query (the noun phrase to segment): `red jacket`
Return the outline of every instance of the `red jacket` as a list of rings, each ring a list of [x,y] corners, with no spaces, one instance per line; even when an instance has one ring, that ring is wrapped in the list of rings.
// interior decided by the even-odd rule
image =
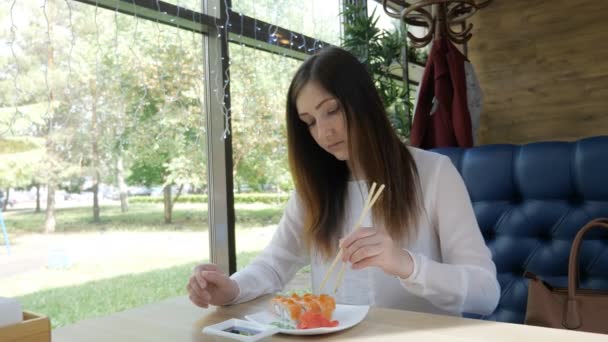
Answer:
[[[429,58],[427,62],[420,86],[418,101],[413,122],[410,140],[411,145],[425,149],[454,146],[465,147],[473,146],[472,128],[470,114],[468,108],[464,64],[467,59],[453,44],[445,39],[439,39],[434,41]],[[431,113],[434,97],[438,103],[435,112]]]

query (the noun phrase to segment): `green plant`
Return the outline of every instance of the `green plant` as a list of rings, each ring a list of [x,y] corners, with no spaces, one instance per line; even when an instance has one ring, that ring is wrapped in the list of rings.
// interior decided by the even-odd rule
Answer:
[[[288,193],[247,193],[243,194],[234,194],[234,201],[236,204],[243,203],[254,203],[277,204],[285,203],[289,197]],[[189,194],[180,196],[176,202],[179,203],[207,203],[207,194]],[[163,197],[151,197],[132,197],[129,199],[130,203],[163,203]]]
[[[428,48],[415,48],[412,46],[408,46],[408,61],[412,61],[411,62],[422,66],[426,65],[426,60],[427,62],[429,52]]]
[[[402,68],[406,67],[402,64],[402,55],[408,48],[404,27],[397,28],[393,31],[389,31],[376,27],[379,19],[374,10],[371,15],[367,17],[365,8],[358,5],[346,4],[343,13],[344,23],[344,36],[342,47],[355,55],[367,68],[371,74],[388,113],[389,119],[400,138],[405,141],[409,138],[412,117],[413,99],[410,95],[409,84],[401,78],[390,72],[398,65]]]

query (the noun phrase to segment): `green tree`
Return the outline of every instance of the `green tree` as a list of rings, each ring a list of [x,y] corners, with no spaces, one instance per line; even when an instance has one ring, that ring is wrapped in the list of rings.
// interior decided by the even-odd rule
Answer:
[[[269,183],[279,186],[292,187],[283,181],[279,184],[278,179],[286,179],[282,175],[289,175],[286,156],[285,105],[284,101],[291,77],[295,71],[300,62],[291,58],[273,54],[238,45],[231,44],[231,84],[232,104],[233,154],[234,176],[237,190],[241,184],[246,184],[258,190],[262,190],[262,186]],[[255,59],[255,63],[250,62]]]
[[[402,79],[394,76],[392,70],[396,67],[401,70],[406,67],[402,62],[402,54],[407,50],[406,35],[403,27],[399,27],[392,31],[379,28],[377,24],[379,19],[374,10],[371,15],[367,17],[365,8],[363,6],[347,4],[343,13],[345,19],[343,47],[352,53],[365,65],[374,79],[376,86],[386,108],[392,125],[402,140],[406,141],[409,137],[411,124],[411,112],[413,105],[410,95],[408,83]]]
[[[177,185],[179,189],[176,198],[185,184],[201,186],[206,183],[205,122],[202,110],[202,56],[196,45],[188,45],[187,35],[182,32],[165,29],[155,42],[143,40],[141,47],[142,55],[139,56],[136,74],[145,75],[145,82],[126,82],[123,86],[123,90],[127,95],[127,104],[124,120],[126,124],[121,138],[132,164],[129,182],[150,185],[162,185],[164,190],[165,223],[171,223],[173,206],[175,202],[172,192],[172,186]]]
[[[21,188],[30,185],[37,175],[40,163],[43,159],[44,150],[41,141],[29,138],[23,139],[6,139],[0,140],[0,160],[3,160],[0,164],[0,188],[4,193],[5,198],[4,205],[2,209],[3,211],[7,209],[8,200],[10,199],[10,188]]]
[[[0,36],[11,44],[15,53],[0,55],[0,64],[6,72],[0,76],[0,89],[7,90],[0,95],[0,108],[14,108],[0,118],[0,133],[15,136],[30,135],[45,138],[45,174],[41,182],[47,186],[47,231],[54,231],[54,189],[61,184],[85,177],[93,181],[93,220],[99,220],[99,186],[102,181],[117,182],[121,189],[121,206],[126,210],[126,189],[125,182],[131,165],[158,165],[157,170],[164,170],[159,176],[169,195],[166,203],[171,204],[170,185],[187,182],[203,187],[205,176],[204,116],[202,112],[202,51],[200,35],[80,3],[48,0],[42,8],[31,2],[17,2],[11,11],[1,11],[0,16],[7,29]],[[19,109],[41,104],[33,115],[26,115]],[[11,23],[11,15],[20,19]]]
[[[68,53],[70,34],[61,28],[69,25],[68,18],[61,13],[61,3],[56,0],[48,0],[41,7],[32,2],[17,2],[8,13],[3,11],[2,23],[11,28],[3,33],[11,48],[11,54],[5,54],[0,61],[1,65],[6,65],[11,72],[0,81],[0,88],[13,90],[0,99],[2,108],[15,107],[15,115],[1,118],[2,125],[9,128],[1,132],[7,136],[22,136],[26,135],[43,138],[45,150],[43,163],[46,167],[40,178],[47,188],[47,197],[45,231],[52,232],[55,228],[55,191],[62,178],[73,171],[80,157],[71,148],[81,146],[72,133],[79,131],[78,124],[68,109],[69,98],[65,92],[67,80],[66,74],[61,71],[64,61],[56,57]],[[38,112],[25,114],[21,112],[20,107],[37,106]],[[43,108],[36,104],[44,104]]]

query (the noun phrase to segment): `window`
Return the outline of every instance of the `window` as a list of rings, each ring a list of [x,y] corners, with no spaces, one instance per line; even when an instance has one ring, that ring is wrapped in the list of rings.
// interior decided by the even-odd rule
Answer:
[[[164,2],[168,3],[197,12],[202,12],[202,5],[201,7],[202,1],[200,0],[165,0]]]
[[[206,116],[204,112],[204,59],[201,34],[123,13],[73,1],[4,1],[0,11],[0,154],[0,183],[7,205],[3,215],[11,245],[0,244],[0,294],[19,298],[25,309],[49,315],[55,328],[87,317],[107,314],[168,297],[186,294],[185,282],[194,265],[209,256],[206,180]]]
[[[314,0],[308,0],[304,1],[298,0],[232,0],[232,8],[234,12],[241,13],[280,27],[307,35],[332,44],[339,45],[340,43],[341,22],[340,18],[341,6],[340,1]],[[289,37],[299,44],[300,38],[297,34],[295,37]]]
[[[373,13],[378,19],[377,27],[392,32],[396,31],[401,26],[401,20],[389,16],[385,12],[381,2],[371,1],[367,1],[368,10],[368,14],[370,17]],[[424,66],[430,50],[430,46],[426,46],[422,48],[413,48],[410,43],[409,38],[408,41],[409,58],[408,63],[414,63],[420,66]],[[407,27],[408,31],[418,37],[422,37],[427,33],[427,29],[420,27],[411,25]],[[416,69],[410,71],[410,78],[416,84],[421,80],[420,70],[414,66],[409,67]]]
[[[301,62],[291,58],[235,44],[230,44],[233,142],[233,159],[235,174],[234,182],[235,194],[237,262],[239,269],[246,265],[269,243],[282,215],[287,200],[293,189],[292,179],[288,169],[285,120],[285,99],[291,78]],[[300,278],[309,276],[303,273]]]
[[[368,10],[368,14],[371,18],[372,14],[379,19],[376,27],[389,31],[394,31],[399,28],[401,24],[399,20],[391,17],[386,14],[383,8],[382,4],[372,0],[367,2]]]
[[[224,266],[231,262],[231,198],[225,192],[233,178],[235,198],[237,268],[242,268],[267,245],[277,226],[293,184],[287,166],[284,109],[288,83],[302,59],[326,42],[340,46],[341,2],[320,0],[233,0],[231,9],[219,11],[228,1],[208,0],[210,12],[227,16],[227,21],[202,14],[200,0],[133,1],[109,0],[59,0],[11,1],[0,5],[0,188],[10,245],[0,245],[0,294],[19,297],[25,308],[51,316],[54,327],[185,293],[184,285],[194,265],[212,257]],[[310,285],[305,269],[290,287],[302,290]],[[231,165],[222,158],[232,149],[234,173],[225,172]],[[90,301],[102,292],[104,301]],[[224,59],[225,43],[228,47],[228,60]],[[208,218],[218,221],[208,228]],[[232,128],[229,136],[226,124],[231,122]]]

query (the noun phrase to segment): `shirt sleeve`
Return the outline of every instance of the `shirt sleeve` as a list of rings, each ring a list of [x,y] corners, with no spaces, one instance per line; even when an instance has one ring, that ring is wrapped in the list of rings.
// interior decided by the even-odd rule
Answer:
[[[289,199],[284,213],[269,245],[248,265],[240,271],[233,274],[231,278],[235,280],[239,288],[239,294],[230,304],[236,304],[252,300],[262,295],[273,293],[283,290],[285,286],[293,277],[298,270],[311,262],[303,240],[302,233],[303,221],[301,207],[295,191]]]
[[[447,157],[442,156],[435,182],[437,186],[434,196],[434,207],[429,210],[439,240],[442,262],[435,261],[422,254],[408,251],[414,260],[414,272],[406,279],[401,279],[402,285],[411,292],[426,299],[439,308],[459,315],[464,312],[485,315],[491,314],[496,307],[500,296],[500,286],[497,280],[495,264],[481,234],[466,187],[459,173]]]

